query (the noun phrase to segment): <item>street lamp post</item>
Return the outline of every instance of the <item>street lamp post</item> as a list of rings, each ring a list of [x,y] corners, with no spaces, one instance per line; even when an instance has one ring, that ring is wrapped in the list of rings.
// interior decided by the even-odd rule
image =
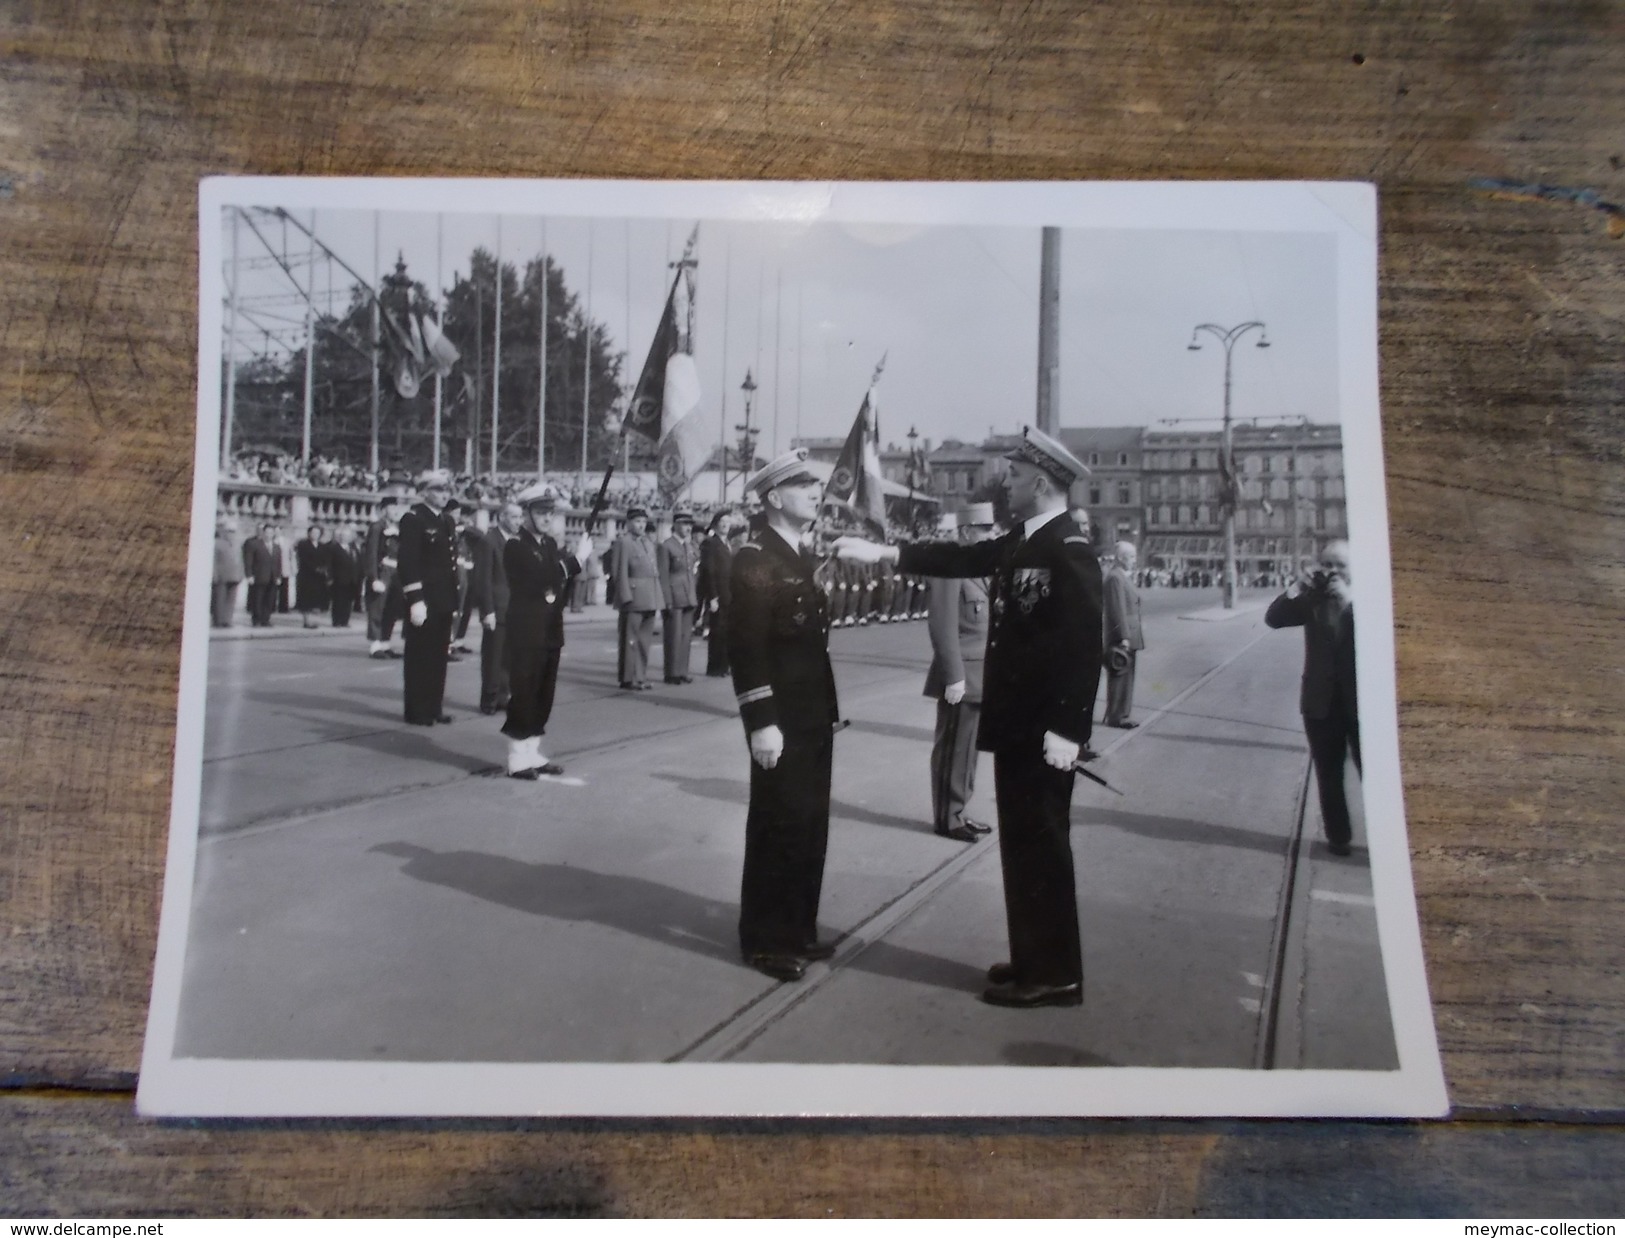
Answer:
[[[907,518],[909,537],[914,536],[916,531],[915,498],[916,442],[919,436],[916,428],[912,425],[906,436],[909,443],[908,470],[908,495]]]
[[[751,424],[751,417],[754,392],[758,389],[751,372],[748,368],[741,389],[744,395],[744,422],[735,426],[740,435],[739,448],[741,455],[741,467],[740,476],[742,480],[754,471],[754,448],[757,431]]]
[[[1235,344],[1249,331],[1256,328],[1261,334],[1255,346],[1263,349],[1269,346],[1265,325],[1262,321],[1251,321],[1228,328],[1209,323],[1199,324],[1194,328],[1189,350],[1198,352],[1202,347],[1198,335],[1208,332],[1224,346],[1225,354],[1223,422],[1221,442],[1221,475],[1227,489],[1223,497],[1224,509],[1225,562],[1223,588],[1223,607],[1232,610],[1235,605],[1237,570],[1235,538],[1235,519],[1239,486],[1235,473],[1232,445],[1231,393],[1232,377],[1232,354]]]

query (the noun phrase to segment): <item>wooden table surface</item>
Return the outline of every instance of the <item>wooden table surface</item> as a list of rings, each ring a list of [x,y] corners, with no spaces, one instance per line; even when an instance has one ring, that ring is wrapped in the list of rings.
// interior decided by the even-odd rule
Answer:
[[[1622,218],[1590,200],[1494,198],[1473,181],[1494,176],[1625,199],[1625,10],[1618,2],[1165,0],[1136,4],[890,0],[498,3],[11,0],[0,7],[0,625],[0,810],[0,1212],[10,1215],[1370,1214],[1620,1215],[1622,1188],[1622,734],[1625,501],[1620,460],[1625,381]],[[197,179],[223,173],[908,179],[1294,178],[1376,180],[1382,201],[1382,370],[1398,635],[1401,740],[1417,895],[1455,1118],[1429,1124],[1178,1122],[185,1124],[138,1123],[132,1113],[165,850],[195,403]]]

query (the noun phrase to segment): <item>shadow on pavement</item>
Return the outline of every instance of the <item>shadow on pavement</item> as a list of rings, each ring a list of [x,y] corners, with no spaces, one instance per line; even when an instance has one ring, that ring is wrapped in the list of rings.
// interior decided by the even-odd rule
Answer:
[[[382,729],[358,733],[351,729],[353,724],[336,720],[331,716],[334,706],[346,700],[349,694],[330,699],[291,693],[262,693],[249,693],[252,700],[300,709],[321,709],[321,714],[305,714],[299,719],[318,743],[360,748],[378,754],[431,765],[441,765],[468,774],[482,773],[492,768],[493,762],[489,756],[472,756],[444,748],[433,737],[439,729],[407,726],[397,713],[386,713],[370,707],[353,705],[346,712],[386,726]]]
[[[1182,818],[1073,805],[1071,817],[1073,827],[1084,828],[1112,827],[1155,840],[1180,843],[1195,843],[1252,850],[1276,856],[1283,854],[1287,841],[1284,836]]]
[[[1147,738],[1197,744],[1205,746],[1229,747],[1260,750],[1282,751],[1307,756],[1309,752],[1305,743],[1292,744],[1262,740],[1253,740],[1214,736],[1171,733],[1158,727],[1147,732]]]
[[[738,806],[749,806],[749,781],[715,777],[694,777],[668,772],[656,772],[653,777],[673,784],[685,794]],[[885,814],[832,798],[830,813],[831,821],[840,820],[928,833],[928,823],[916,819]]]
[[[929,745],[934,741],[934,732],[932,728],[874,721],[866,719],[853,719],[849,730],[919,742]]]
[[[1001,1056],[1006,1064],[1019,1066],[1066,1067],[1109,1067],[1118,1064],[1111,1059],[1084,1051],[1074,1046],[1039,1041],[1010,1042],[1001,1048]]]
[[[523,913],[561,920],[593,923],[713,959],[740,962],[737,935],[738,906],[638,878],[606,874],[574,866],[535,864],[477,851],[436,852],[411,842],[379,843],[368,850],[404,860],[399,872],[416,880],[452,889]],[[979,992],[986,982],[981,969],[880,941],[862,951],[849,965],[852,969],[957,992]]]

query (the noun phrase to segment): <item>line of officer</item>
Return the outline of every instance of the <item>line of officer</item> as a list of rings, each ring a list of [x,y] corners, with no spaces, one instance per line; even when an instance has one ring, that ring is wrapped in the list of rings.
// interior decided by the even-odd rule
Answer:
[[[746,482],[763,501],[763,526],[733,557],[728,642],[733,681],[752,761],[741,896],[740,939],[744,959],[759,971],[780,980],[800,980],[809,961],[830,958],[834,945],[817,941],[816,924],[827,844],[834,731],[838,717],[834,676],[828,656],[829,621],[826,596],[814,579],[814,562],[800,541],[817,517],[822,485],[806,466],[805,448],[781,455]]]
[[[405,721],[424,726],[453,722],[443,706],[451,630],[458,603],[455,524],[446,509],[450,498],[451,476],[444,470],[427,470],[416,479],[421,498],[399,519],[398,571],[407,612],[404,661]]]
[[[584,534],[575,554],[562,553],[557,539],[560,533],[556,491],[540,481],[520,491],[513,501],[523,512],[523,526],[502,545],[502,557],[509,593],[504,623],[509,696],[503,734],[508,737],[507,776],[527,780],[563,773],[563,769],[543,755],[540,744],[552,711],[564,638],[563,613],[570,583],[582,572],[584,556],[591,554],[591,540]]]
[[[1071,1006],[1082,1003],[1082,961],[1069,826],[1074,764],[1089,739],[1101,665],[1102,589],[1100,565],[1089,542],[1065,512],[1067,488],[1089,472],[1060,442],[1036,429],[1025,428],[1019,446],[1005,457],[1010,463],[1004,485],[1015,527],[1002,537],[972,545],[933,543],[888,547],[852,537],[837,539],[834,550],[843,558],[874,563],[891,557],[904,571],[951,577],[991,576],[992,619],[986,653],[983,706],[976,747],[992,752],[1011,961],[992,966],[983,1000],[1002,1007]]]

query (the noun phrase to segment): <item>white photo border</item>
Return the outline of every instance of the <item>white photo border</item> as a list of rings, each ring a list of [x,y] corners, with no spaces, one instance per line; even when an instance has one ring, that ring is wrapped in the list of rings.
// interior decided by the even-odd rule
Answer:
[[[877,183],[219,177],[200,183],[197,437],[165,891],[137,1106],[147,1116],[276,1117],[644,1117],[799,1116],[813,1117],[1210,1116],[1432,1117],[1449,1112],[1429,997],[1410,866],[1399,760],[1390,554],[1378,387],[1377,204],[1373,185],[1335,182],[1233,182]],[[1335,236],[1341,421],[1353,572],[1361,587],[1357,658],[1365,773],[1362,780],[1381,953],[1399,1066],[1391,1071],[730,1064],[422,1063],[203,1060],[175,1056],[185,952],[194,891],[210,634],[207,621],[219,453],[222,337],[220,212],[232,205],[397,210],[406,199],[415,211],[594,217],[1011,226],[1189,231],[1197,218],[1205,232],[1315,232]]]

